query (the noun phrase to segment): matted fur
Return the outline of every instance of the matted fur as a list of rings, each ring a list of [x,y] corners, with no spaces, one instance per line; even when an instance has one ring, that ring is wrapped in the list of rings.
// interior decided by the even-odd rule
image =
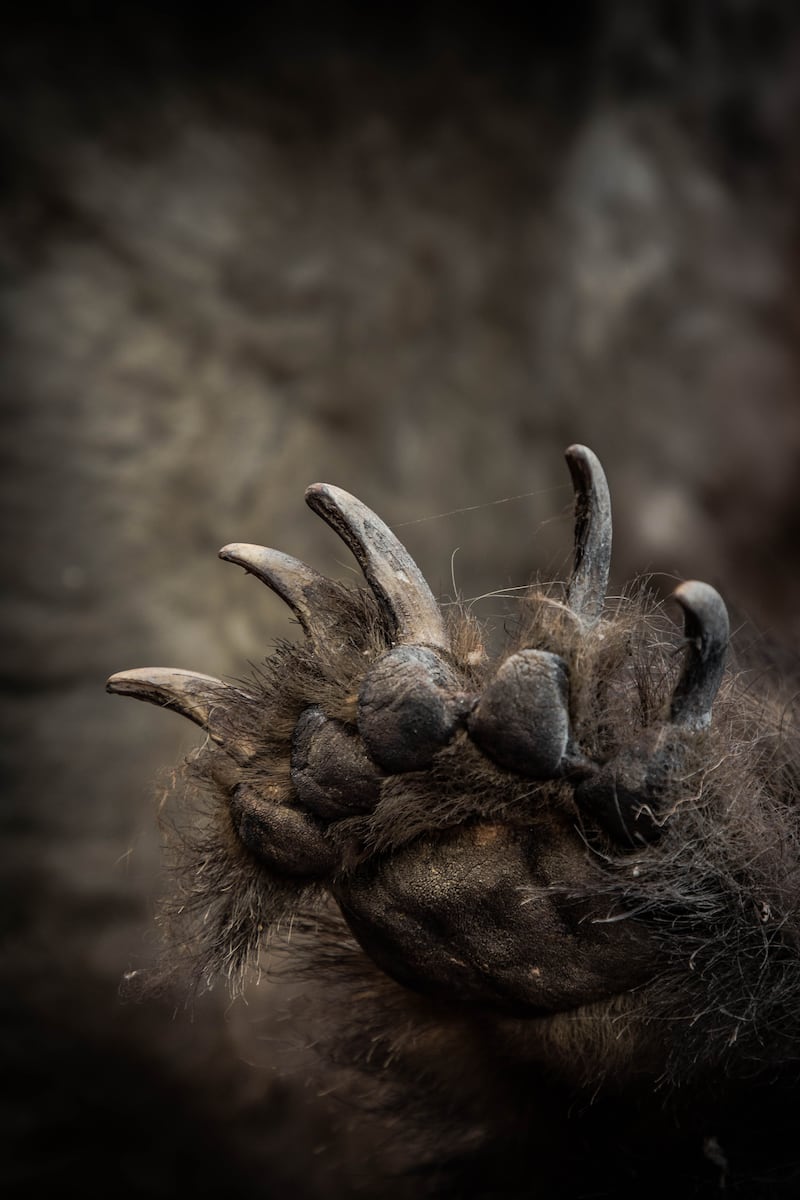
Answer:
[[[218,734],[260,745],[247,767],[237,766],[209,740],[186,762],[166,806],[173,868],[161,918],[170,948],[166,960],[175,970],[175,948],[196,982],[206,987],[222,975],[236,991],[251,969],[326,979],[324,1039],[329,1055],[382,1076],[416,1080],[415,1090],[472,1095],[488,1086],[479,1067],[488,1037],[518,1069],[547,1070],[586,1090],[626,1088],[646,1076],[670,1092],[697,1080],[768,1074],[796,1057],[800,1036],[800,894],[797,796],[800,744],[790,705],[756,673],[730,663],[707,732],[694,735],[679,778],[671,778],[658,841],[622,851],[589,814],[578,811],[568,782],[532,782],[496,767],[462,733],[438,753],[430,770],[386,778],[375,810],[330,822],[326,835],[336,847],[342,872],[472,822],[525,826],[543,807],[567,813],[585,842],[585,877],[568,895],[596,922],[623,923],[657,948],[658,967],[644,984],[577,1010],[529,1020],[488,1013],[410,993],[379,972],[360,950],[323,886],[289,880],[260,863],[238,840],[229,814],[230,790],[242,781],[283,803],[291,801],[290,740],[297,718],[310,703],[345,721],[354,721],[356,694],[366,668],[386,649],[386,634],[370,593],[341,588],[342,635],[337,644],[282,643],[215,719]],[[684,639],[672,619],[642,585],[615,603],[588,633],[564,605],[558,588],[531,589],[507,652],[528,646],[561,654],[570,666],[572,726],[585,753],[603,762],[664,716],[682,659]],[[468,687],[479,692],[497,667],[481,650],[480,629],[469,616],[450,617],[454,664]]]

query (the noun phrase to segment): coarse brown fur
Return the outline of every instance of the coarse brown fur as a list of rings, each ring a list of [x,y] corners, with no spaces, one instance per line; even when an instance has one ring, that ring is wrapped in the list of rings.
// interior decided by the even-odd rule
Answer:
[[[416,995],[379,971],[357,944],[323,882],[289,880],[242,846],[231,817],[231,794],[243,782],[269,803],[291,804],[291,735],[300,714],[312,703],[343,722],[355,722],[357,691],[367,668],[385,652],[389,636],[370,592],[342,587],[337,593],[340,640],[280,642],[266,662],[229,692],[230,702],[214,714],[214,734],[188,759],[164,805],[174,869],[161,917],[167,939],[169,971],[187,971],[204,987],[222,975],[235,991],[252,969],[307,981],[307,1023],[329,1059],[373,1082],[356,1089],[417,1143],[412,1156],[433,1194],[449,1194],[448,1154],[469,1172],[510,1138],[528,1146],[549,1086],[567,1109],[600,1096],[613,1106],[625,1099],[691,1113],[713,1098],[794,1076],[800,1033],[800,896],[797,803],[800,745],[791,698],[748,666],[730,660],[708,731],[692,735],[678,777],[668,780],[657,840],[620,849],[591,813],[578,811],[569,781],[531,782],[496,766],[461,733],[437,754],[430,770],[386,777],[375,810],[328,822],[325,835],[336,849],[339,876],[407,852],[413,856],[457,830],[472,830],[477,847],[502,831],[563,818],[581,840],[583,869],[579,879],[519,882],[524,903],[560,891],[585,921],[623,932],[649,966],[630,986],[573,1009],[536,1015],[491,1011],[458,995]],[[602,620],[588,631],[565,604],[561,586],[531,587],[503,657],[523,647],[561,654],[570,667],[570,722],[583,749],[599,762],[608,760],[664,718],[686,644],[667,607],[655,602],[644,581],[607,607]],[[447,609],[453,664],[468,689],[480,694],[498,666],[483,651],[481,628],[458,604]],[[243,767],[225,754],[225,744],[259,747]]]

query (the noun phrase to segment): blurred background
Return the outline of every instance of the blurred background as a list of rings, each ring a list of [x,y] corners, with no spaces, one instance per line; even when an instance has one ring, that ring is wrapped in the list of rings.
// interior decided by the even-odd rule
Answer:
[[[800,399],[797,380],[800,9],[789,0],[587,0],[574,4],[471,6],[226,5],[212,15],[173,4],[22,6],[3,34],[1,256],[2,264],[3,731],[2,990],[4,1196],[78,1177],[84,1195],[211,1195],[374,1195],[367,1134],[350,1145],[272,991],[229,1008],[227,996],[121,1004],[119,980],[153,957],[152,903],[161,885],[155,803],[163,776],[198,740],[181,719],[105,695],[106,675],[129,666],[164,664],[235,676],[295,629],[277,598],[215,557],[229,540],[275,545],[342,579],[354,570],[346,550],[302,502],[309,481],[333,481],[360,496],[400,534],[439,596],[477,598],[474,611],[500,629],[510,608],[487,594],[569,569],[572,496],[562,450],[574,440],[591,445],[607,468],[615,509],[614,588],[646,570],[665,594],[678,578],[699,576],[722,588],[750,640],[783,643],[796,662],[800,630]]]

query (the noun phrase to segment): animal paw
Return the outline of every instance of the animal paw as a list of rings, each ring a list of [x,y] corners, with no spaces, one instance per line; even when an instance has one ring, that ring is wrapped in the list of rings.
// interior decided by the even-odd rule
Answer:
[[[712,707],[723,675],[729,622],[721,596],[707,584],[687,581],[673,594],[684,615],[683,661],[676,678],[673,642],[653,633],[654,615],[633,599],[605,612],[612,534],[608,488],[601,465],[587,447],[571,446],[566,453],[576,495],[574,568],[562,594],[532,589],[514,644],[497,664],[486,658],[479,627],[467,616],[446,617],[407,551],[383,522],[355,497],[329,484],[313,484],[305,500],[346,543],[359,563],[368,588],[349,589],[280,551],[250,545],[228,544],[219,555],[256,576],[288,604],[306,635],[302,644],[282,644],[251,682],[234,684],[178,669],[139,669],[112,675],[107,688],[178,712],[202,727],[209,739],[198,759],[253,877],[284,898],[278,917],[313,891],[332,897],[363,950],[391,977],[409,988],[526,1015],[566,1011],[629,991],[654,974],[660,943],[630,911],[634,888],[616,886],[626,858],[648,853],[685,800],[703,789]],[[614,887],[602,863],[615,862]]]

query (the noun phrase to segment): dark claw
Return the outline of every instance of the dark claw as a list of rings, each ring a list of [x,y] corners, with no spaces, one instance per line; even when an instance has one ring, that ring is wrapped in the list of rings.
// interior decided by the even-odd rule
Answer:
[[[575,542],[573,571],[568,585],[567,596],[569,607],[588,623],[595,623],[601,615],[607,590],[612,546],[612,525],[610,495],[605,474],[596,455],[587,447],[577,444],[569,447],[565,454],[575,490]]]
[[[576,789],[576,800],[579,806],[593,812],[613,837],[622,844],[633,845],[654,840],[658,837],[676,785],[685,770],[695,734],[708,726],[723,672],[729,636],[729,623],[726,607],[721,597],[709,584],[688,580],[672,594],[684,611],[685,633],[688,644],[683,670],[673,693],[668,721],[644,732],[638,740]]]
[[[727,609],[719,593],[708,584],[696,581],[686,581],[671,594],[684,610],[685,634],[688,644],[683,670],[673,693],[670,717],[673,724],[692,730],[701,730],[710,724],[712,708],[723,674],[730,633]]]
[[[348,546],[356,558],[382,610],[391,638],[402,644],[418,643],[448,649],[448,641],[439,607],[419,569],[405,548],[380,518],[354,496],[332,485],[317,482],[306,490],[306,501],[313,511],[323,518]]]

